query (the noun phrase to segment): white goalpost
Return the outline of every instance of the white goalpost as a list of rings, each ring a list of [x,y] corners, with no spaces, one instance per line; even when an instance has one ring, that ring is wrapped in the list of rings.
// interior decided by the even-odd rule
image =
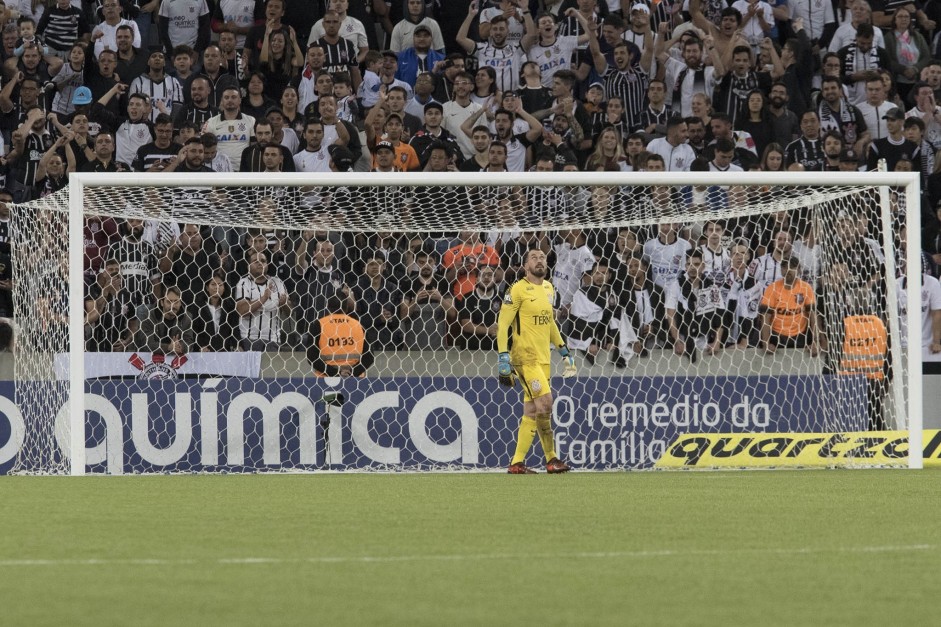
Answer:
[[[920,192],[918,173],[611,173],[456,173],[211,174],[72,174],[64,192],[14,208],[17,416],[10,417],[10,460],[0,457],[0,472],[53,474],[187,472],[503,470],[508,462],[519,422],[520,394],[498,387],[492,325],[502,292],[520,276],[520,254],[536,246],[549,252],[559,300],[554,314],[580,368],[572,380],[553,379],[556,447],[577,470],[795,466],[923,466]],[[313,323],[336,302],[364,325],[371,357],[363,377],[315,376],[328,360],[311,348]],[[880,361],[853,340],[885,328]],[[109,234],[97,261],[89,261],[89,223]],[[767,306],[780,292],[799,306]],[[262,276],[250,264],[264,253]],[[794,275],[810,290],[794,293]]]

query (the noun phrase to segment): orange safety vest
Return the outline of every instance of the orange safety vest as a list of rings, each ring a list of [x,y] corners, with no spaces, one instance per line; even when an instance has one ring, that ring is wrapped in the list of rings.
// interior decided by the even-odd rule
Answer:
[[[340,314],[334,314],[323,317],[319,320],[321,331],[319,338],[319,347],[321,357],[326,364],[335,366],[352,365],[359,363],[365,348],[365,335],[362,325],[356,320],[346,315]],[[326,376],[322,373],[317,372],[317,376]]]
[[[887,353],[887,330],[882,320],[876,316],[870,315],[847,316],[844,320],[845,335],[839,373],[843,375],[864,374],[868,379],[881,380],[885,377],[883,366]]]

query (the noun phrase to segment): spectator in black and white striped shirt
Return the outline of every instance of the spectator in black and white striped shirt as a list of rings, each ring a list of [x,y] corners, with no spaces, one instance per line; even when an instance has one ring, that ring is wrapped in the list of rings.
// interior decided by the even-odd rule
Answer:
[[[597,45],[592,44],[593,57],[595,68],[603,77],[606,99],[617,97],[621,99],[628,122],[629,129],[633,131],[641,127],[641,114],[648,105],[647,93],[649,78],[643,67],[649,67],[651,54],[650,49],[642,56],[640,65],[635,65],[630,45],[624,40],[615,44],[613,51],[614,65],[609,65]]]
[[[73,6],[69,0],[56,0],[55,6],[47,7],[37,27],[37,33],[42,36],[51,53],[63,58],[67,55],[72,45],[85,35],[90,35],[90,27],[81,10]]]
[[[280,314],[288,302],[288,294],[283,282],[279,278],[267,276],[268,260],[268,253],[264,251],[252,251],[249,255],[249,274],[240,279],[235,290],[236,310],[240,317],[239,324],[240,337],[243,350],[260,351],[277,351],[280,346],[281,321]]]

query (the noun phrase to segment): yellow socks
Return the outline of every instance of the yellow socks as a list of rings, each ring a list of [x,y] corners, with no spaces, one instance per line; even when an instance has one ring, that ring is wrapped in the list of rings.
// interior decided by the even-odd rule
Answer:
[[[524,462],[530,448],[537,432],[537,421],[530,417],[524,415],[521,420],[518,437],[516,450],[512,459],[511,464]]]
[[[552,431],[551,414],[538,414],[535,422],[541,444],[546,457],[547,462],[557,457],[554,445],[554,440]]]

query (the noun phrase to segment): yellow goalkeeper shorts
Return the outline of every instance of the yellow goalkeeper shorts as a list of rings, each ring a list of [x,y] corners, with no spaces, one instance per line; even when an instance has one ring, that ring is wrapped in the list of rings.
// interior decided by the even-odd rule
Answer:
[[[515,372],[522,384],[524,401],[531,401],[543,395],[552,393],[549,385],[550,369],[550,365],[521,365],[514,368]]]

